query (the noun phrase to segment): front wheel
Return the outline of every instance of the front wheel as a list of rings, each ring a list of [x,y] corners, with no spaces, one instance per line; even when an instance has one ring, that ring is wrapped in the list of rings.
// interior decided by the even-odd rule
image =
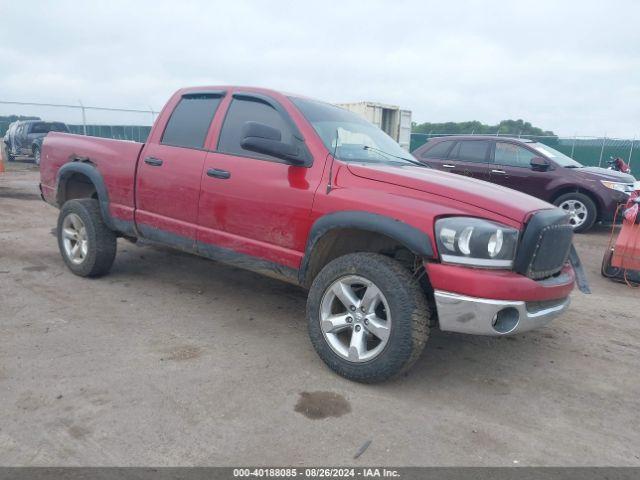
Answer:
[[[428,322],[430,311],[426,298],[417,281],[405,267],[395,260],[379,254],[369,253],[355,253],[340,257],[327,264],[314,280],[310,289],[307,305],[307,314],[309,334],[312,344],[323,361],[338,374],[351,380],[366,383],[381,382],[407,371],[419,357],[424,348],[429,332]]]
[[[593,226],[597,217],[597,209],[595,203],[588,196],[578,192],[573,192],[562,195],[555,200],[554,204],[565,211],[569,216],[570,223],[576,233],[580,233],[585,232]]]
[[[117,238],[115,233],[107,227],[102,217],[98,201],[93,198],[68,200],[63,206],[60,212],[57,225],[57,236],[59,248],[64,261],[70,270],[77,275],[85,277],[93,277],[106,274],[110,269],[115,258],[117,245]]]

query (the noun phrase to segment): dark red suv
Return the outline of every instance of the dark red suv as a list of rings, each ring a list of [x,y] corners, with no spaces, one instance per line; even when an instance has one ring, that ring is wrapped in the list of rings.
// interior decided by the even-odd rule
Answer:
[[[631,175],[596,167],[586,167],[560,152],[546,145],[530,140],[489,136],[452,136],[434,138],[414,151],[413,155],[419,160],[434,168],[476,178],[526,193],[554,204],[568,212],[575,232],[584,232],[591,228],[596,221],[611,222],[618,205],[627,201],[636,180]]]

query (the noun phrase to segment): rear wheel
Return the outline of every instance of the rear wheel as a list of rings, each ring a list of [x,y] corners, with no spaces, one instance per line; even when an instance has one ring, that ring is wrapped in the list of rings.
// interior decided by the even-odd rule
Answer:
[[[354,253],[337,258],[324,267],[312,283],[307,304],[308,329],[312,344],[323,361],[339,375],[358,382],[371,383],[383,381],[407,371],[419,357],[424,348],[429,333],[428,322],[430,311],[425,296],[418,283],[408,270],[398,262],[383,255],[371,253]]]
[[[57,236],[60,252],[68,268],[77,275],[87,277],[93,277],[106,274],[110,269],[115,258],[117,245],[117,238],[115,233],[107,227],[102,217],[98,201],[94,199],[76,199],[65,202],[60,212],[57,227]]]
[[[588,196],[578,192],[573,192],[562,195],[555,200],[554,204],[565,211],[569,216],[569,220],[575,232],[580,233],[587,231],[594,225],[597,217],[597,209],[595,203]]]
[[[4,146],[5,157],[8,162],[13,162],[15,158],[12,154],[8,144],[5,143]]]
[[[36,165],[40,165],[41,156],[40,152],[40,148],[36,145],[35,144],[32,148],[33,155],[35,162]]]

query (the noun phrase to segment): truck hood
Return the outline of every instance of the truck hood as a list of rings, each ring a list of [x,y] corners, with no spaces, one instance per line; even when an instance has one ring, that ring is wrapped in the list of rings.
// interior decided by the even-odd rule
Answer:
[[[379,164],[357,164],[349,163],[348,168],[353,175],[371,180],[405,187],[461,202],[477,208],[481,208],[523,224],[530,213],[538,210],[553,208],[549,203],[520,192],[483,181],[455,174],[439,171],[434,169],[410,166],[394,166]]]
[[[632,175],[599,167],[582,167],[584,168],[569,169],[579,175],[582,175],[599,180],[604,180],[625,183],[634,183],[635,179]]]

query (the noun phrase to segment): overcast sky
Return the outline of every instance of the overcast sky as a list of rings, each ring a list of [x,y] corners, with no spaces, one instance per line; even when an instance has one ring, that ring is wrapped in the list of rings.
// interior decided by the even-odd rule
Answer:
[[[177,87],[197,85],[235,84],[271,87],[334,102],[369,100],[395,104],[412,110],[414,122],[478,120],[493,124],[504,118],[521,118],[564,135],[640,136],[640,1],[485,1],[473,2],[439,1],[240,1],[86,1],[24,2],[0,0],[0,100],[76,103],[79,98],[87,105],[159,109]],[[0,113],[35,113],[31,110],[0,106]],[[67,111],[58,113],[62,120],[73,121]]]

